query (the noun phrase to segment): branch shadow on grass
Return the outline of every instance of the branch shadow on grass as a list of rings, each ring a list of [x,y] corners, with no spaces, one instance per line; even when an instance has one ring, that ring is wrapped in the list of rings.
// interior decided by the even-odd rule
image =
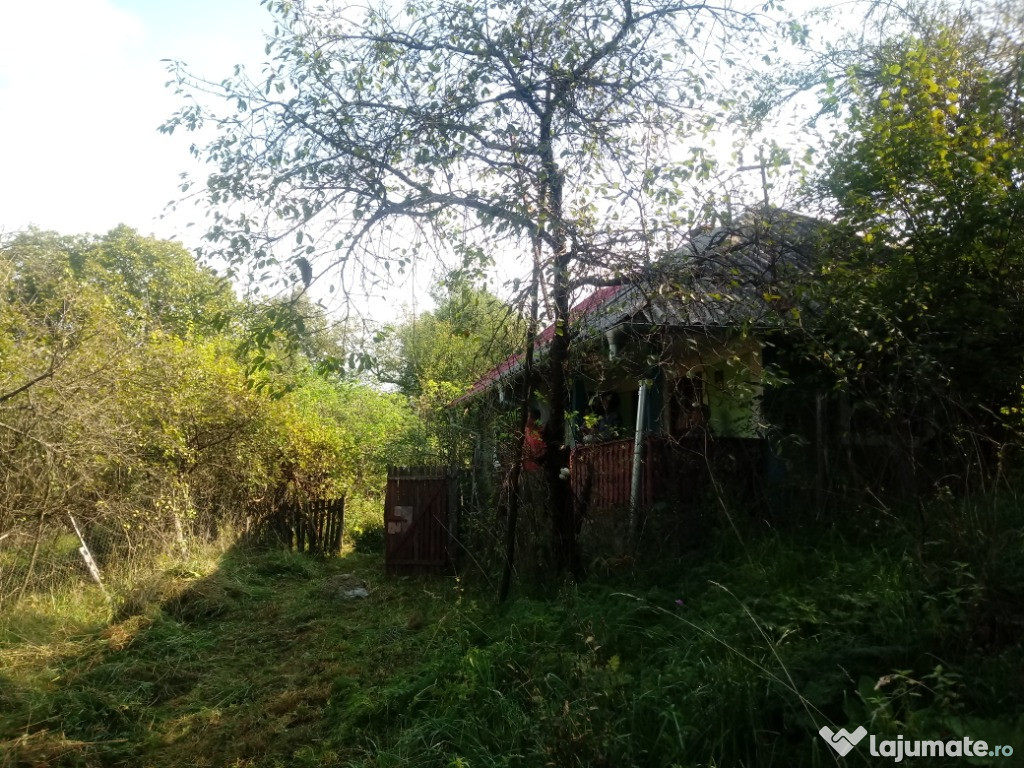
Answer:
[[[9,618],[8,625],[31,627],[29,638],[10,630],[2,639],[0,657],[6,657],[0,684],[0,767],[130,765],[170,766],[294,764],[300,756],[324,751],[325,713],[340,690],[357,688],[367,660],[385,671],[392,642],[422,622],[422,592],[413,581],[383,588],[381,557],[357,554],[323,560],[283,551],[259,551],[241,545],[224,553],[206,574],[193,563],[182,563],[153,573],[116,599],[109,620],[67,627],[60,616],[48,616],[42,606]],[[358,583],[369,585],[367,599],[342,600],[339,594]],[[335,759],[316,759],[315,764],[331,764]]]

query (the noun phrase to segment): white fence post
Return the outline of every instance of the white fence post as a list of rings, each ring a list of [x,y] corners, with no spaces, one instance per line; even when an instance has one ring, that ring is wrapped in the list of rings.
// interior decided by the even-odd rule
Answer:
[[[109,596],[104,586],[99,569],[78,526],[74,518],[69,511],[68,515],[81,544],[79,551],[92,577],[98,585],[105,596],[109,599]]]

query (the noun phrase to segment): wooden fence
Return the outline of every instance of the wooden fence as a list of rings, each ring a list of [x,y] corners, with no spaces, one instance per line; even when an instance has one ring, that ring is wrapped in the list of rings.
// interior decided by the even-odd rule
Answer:
[[[630,503],[634,442],[631,438],[578,446],[572,451],[570,463],[572,488],[577,500],[585,500],[596,508],[628,507]],[[641,493],[648,492],[650,483],[642,483]]]
[[[658,501],[692,503],[708,488],[712,475],[730,490],[749,497],[756,495],[764,462],[764,440],[750,438],[687,438],[675,440],[651,434],[644,441],[638,503],[639,507],[648,507]],[[629,507],[630,499],[634,445],[633,439],[579,445],[572,450],[570,464],[572,489],[579,505],[590,512]]]
[[[459,497],[458,472],[449,467],[389,467],[385,498],[385,520],[386,532],[385,561],[386,573],[400,574],[447,571],[453,566]]]
[[[279,507],[273,519],[273,529],[278,538],[291,549],[316,555],[328,555],[340,552],[344,527],[344,497],[337,499],[326,499],[314,500],[299,504],[286,504]]]

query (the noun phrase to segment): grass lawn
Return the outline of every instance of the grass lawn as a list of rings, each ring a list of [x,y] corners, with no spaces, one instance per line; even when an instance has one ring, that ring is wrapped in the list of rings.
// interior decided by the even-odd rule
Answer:
[[[506,607],[450,578],[384,580],[380,557],[356,553],[324,562],[286,553],[229,552],[216,560],[170,566],[119,599],[113,612],[90,586],[55,598],[30,600],[0,621],[0,766],[729,766],[823,766],[837,763],[815,731],[824,724],[923,738],[965,734],[1024,749],[1024,662],[1020,633],[1022,608],[997,605],[967,563],[930,572],[903,552],[858,548],[822,541],[812,547],[771,539],[745,551],[673,568],[660,578],[649,575],[643,587],[613,577],[567,588],[544,599],[521,596]],[[369,583],[367,599],[338,599],[352,578]],[[873,765],[866,749],[858,748],[844,764]]]
[[[0,751],[3,765],[330,765],[346,757],[332,746],[336,728],[327,725],[336,701],[378,689],[429,653],[430,635],[443,626],[452,608],[452,583],[382,582],[380,558],[357,555],[323,562],[281,552],[254,556],[228,552],[210,574],[184,568],[162,573],[137,589],[110,623],[89,618],[103,615],[103,598],[87,587],[65,602],[78,604],[79,616],[64,614],[61,627],[46,615],[60,613],[60,605],[27,606],[9,620],[0,648]],[[341,601],[324,589],[341,573],[358,574],[372,585],[369,599]]]

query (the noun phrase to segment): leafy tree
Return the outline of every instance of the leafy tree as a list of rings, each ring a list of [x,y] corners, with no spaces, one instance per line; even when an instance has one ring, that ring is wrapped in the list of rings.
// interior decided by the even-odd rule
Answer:
[[[357,357],[358,343],[350,325],[332,319],[321,304],[314,302],[304,291],[296,291],[289,297],[270,299],[257,303],[249,302],[241,314],[240,333],[241,347],[250,357],[250,374],[271,372],[293,374],[311,367],[320,374],[343,377],[346,367],[357,369],[361,362]],[[264,376],[262,383],[269,383]]]
[[[379,381],[396,387],[413,407],[426,427],[426,437],[434,458],[451,465],[460,464],[473,454],[475,431],[460,423],[451,407],[454,401],[466,394],[480,377],[520,347],[526,325],[517,311],[485,289],[476,287],[468,280],[456,275],[436,285],[431,292],[437,309],[414,316],[407,313],[399,324],[384,328],[378,335],[374,356],[376,377]]]
[[[408,463],[421,455],[425,442],[422,423],[404,398],[318,374],[308,362],[324,348],[325,318],[308,323],[311,339],[296,339],[301,353],[291,359],[286,345],[262,351],[277,364],[253,370],[253,354],[244,347],[250,320],[265,308],[241,302],[177,244],[144,238],[123,227],[101,237],[70,237],[30,231],[0,244],[0,535],[32,543],[16,575],[3,574],[0,598],[19,595],[38,579],[40,549],[67,527],[67,515],[72,513],[93,544],[98,538],[122,565],[177,545],[180,530],[209,534],[271,510],[284,499],[348,493],[356,511],[374,508],[387,463]]]
[[[18,524],[30,515],[42,531],[48,519],[70,512],[86,523],[108,518],[123,527],[157,515],[153,502],[169,487],[201,470],[211,457],[226,458],[222,450],[252,421],[252,398],[244,393],[245,379],[227,338],[217,336],[210,317],[235,306],[234,296],[212,274],[199,268],[181,245],[148,239],[122,226],[104,237],[67,237],[45,232],[26,232],[0,244],[0,273],[6,278],[0,302],[0,449],[6,459],[0,465],[4,491],[0,496],[0,525]]]
[[[907,30],[859,54],[848,66],[846,86],[830,103],[848,111],[847,128],[836,137],[815,191],[832,203],[843,240],[835,243],[842,256],[831,263],[813,293],[811,317],[818,316],[816,354],[822,354],[834,374],[870,406],[909,452],[929,440],[934,454],[941,445],[978,458],[977,444],[1006,439],[1001,413],[1016,404],[1024,377],[1024,346],[1019,330],[1024,322],[1024,69],[1019,50],[1021,18],[1006,15],[996,27],[992,17],[971,9],[911,16]]]
[[[455,279],[439,283],[431,292],[437,309],[414,316],[408,315],[399,324],[386,328],[381,335],[382,348],[378,356],[378,376],[383,382],[395,385],[406,396],[419,397],[433,390],[448,402],[464,393],[481,375],[512,353],[519,345],[523,336],[523,322],[515,310],[485,289],[475,287],[466,281]]]
[[[119,323],[133,324],[136,332],[159,329],[181,336],[215,332],[237,308],[237,302],[228,284],[208,270],[198,267],[193,256],[178,243],[145,237],[123,225],[102,236],[64,236],[51,232],[31,231],[16,236],[3,244],[4,257],[16,277],[8,287],[27,301],[33,302],[60,294],[67,280],[103,294],[110,305],[119,313]]]
[[[100,238],[88,241],[69,254],[72,270],[79,279],[97,286],[115,302],[126,320],[137,319],[137,331],[158,328],[182,337],[190,334],[209,335],[218,331],[237,310],[237,302],[229,284],[211,271],[198,266],[192,254],[179,243],[142,236],[131,228],[121,225]]]
[[[246,262],[256,275],[289,254],[296,269],[312,262],[314,274],[333,273],[337,286],[351,285],[359,266],[364,279],[378,279],[407,266],[414,252],[391,244],[411,241],[414,226],[429,229],[474,265],[481,254],[513,249],[533,255],[558,330],[546,352],[542,387],[549,404],[545,472],[550,492],[554,545],[560,567],[578,570],[571,496],[559,473],[569,463],[564,439],[567,398],[566,367],[571,340],[569,309],[576,288],[613,280],[626,269],[622,256],[643,260],[664,227],[679,225],[679,184],[707,172],[710,162],[699,143],[739,92],[725,84],[731,51],[743,51],[762,30],[757,17],[725,6],[667,0],[561,0],[485,3],[409,0],[403,4],[337,8],[302,2],[272,2],[277,26],[266,47],[272,61],[257,80],[242,71],[217,85],[175,67],[179,88],[193,102],[166,123],[164,130],[197,129],[212,117],[221,133],[199,153],[214,167],[201,194],[215,211],[209,250],[235,266]],[[225,98],[232,111],[220,118],[203,107],[202,93]],[[693,148],[688,162],[674,163],[682,148]],[[704,58],[710,49],[721,53],[712,63]]]

